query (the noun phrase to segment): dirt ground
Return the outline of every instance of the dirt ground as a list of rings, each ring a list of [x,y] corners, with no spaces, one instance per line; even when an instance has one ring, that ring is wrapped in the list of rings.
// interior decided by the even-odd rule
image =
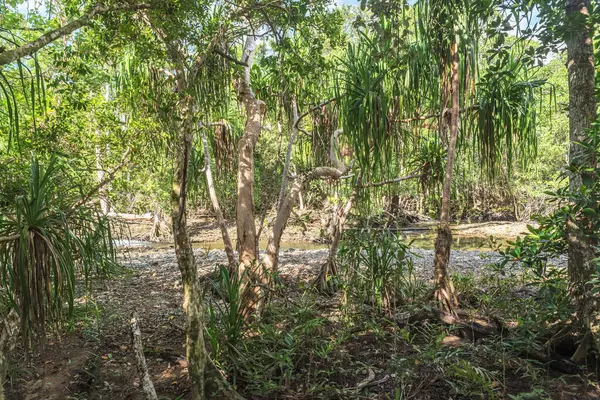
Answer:
[[[130,342],[130,320],[132,312],[138,312],[148,366],[160,399],[186,399],[189,393],[189,385],[185,355],[185,343],[181,280],[172,248],[147,248],[122,250],[119,257],[126,270],[118,276],[94,281],[93,296],[78,298],[74,325],[64,327],[63,333],[53,335],[44,348],[35,351],[28,363],[23,357],[23,351],[17,352],[11,372],[11,381],[6,387],[8,400],[143,400],[143,396]],[[320,367],[333,373],[330,378],[340,387],[353,388],[365,379],[366,371],[359,366],[367,362],[374,371],[374,381],[384,380],[368,391],[369,395],[344,391],[334,397],[309,395],[294,391],[268,396],[247,396],[248,399],[372,398],[383,399],[394,398],[396,380],[386,371],[391,348],[410,357],[414,350],[401,347],[389,341],[397,334],[397,327],[382,324],[381,329],[390,333],[384,339],[374,334],[371,328],[360,330],[340,346],[338,364]],[[281,253],[281,278],[284,285],[290,291],[287,295],[297,300],[316,275],[328,250],[299,251],[289,250]],[[448,385],[441,381],[428,382],[426,390],[416,390],[432,376],[428,366],[423,366],[415,379],[415,399],[448,399]],[[491,223],[460,226],[461,234],[486,235],[513,235],[526,229],[524,224]],[[600,390],[567,380],[558,386],[555,399],[600,399]],[[205,279],[213,273],[216,265],[226,261],[223,251],[196,249],[200,279]],[[195,241],[213,241],[220,238],[219,231],[206,220],[193,221]],[[318,239],[317,228],[305,230],[295,225],[283,240],[293,241]],[[317,297],[316,306],[326,316],[339,308],[340,296],[328,297]],[[508,384],[512,391],[526,390],[528,378],[509,375]],[[458,258],[460,264],[475,257],[465,252],[463,259]]]

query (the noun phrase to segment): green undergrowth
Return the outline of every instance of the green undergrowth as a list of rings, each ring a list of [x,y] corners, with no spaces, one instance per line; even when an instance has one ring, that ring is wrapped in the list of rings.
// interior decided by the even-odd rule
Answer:
[[[441,323],[438,319],[429,317],[412,321],[410,317],[430,313],[427,298],[430,287],[415,277],[404,257],[409,248],[387,236],[374,242],[390,247],[386,251],[394,253],[394,257],[381,256],[381,249],[360,249],[366,242],[354,241],[359,260],[352,265],[344,264],[341,269],[339,290],[332,296],[324,296],[309,288],[294,288],[277,294],[259,321],[246,324],[237,312],[236,298],[228,303],[211,297],[210,318],[207,331],[214,359],[239,391],[251,398],[322,398],[330,399],[367,398],[390,399],[446,398],[465,399],[557,399],[557,393],[572,393],[575,398],[591,388],[585,367],[580,375],[564,375],[524,355],[524,350],[539,347],[551,334],[557,321],[570,310],[563,300],[563,281],[534,274],[526,269],[517,269],[492,263],[479,275],[455,275],[453,278],[464,312],[489,317],[503,325],[496,334],[476,339],[465,339],[459,326]],[[221,281],[213,284],[230,293],[236,284],[223,275]],[[371,296],[378,291],[390,295],[388,303]],[[370,257],[369,252],[376,252],[380,257]]]

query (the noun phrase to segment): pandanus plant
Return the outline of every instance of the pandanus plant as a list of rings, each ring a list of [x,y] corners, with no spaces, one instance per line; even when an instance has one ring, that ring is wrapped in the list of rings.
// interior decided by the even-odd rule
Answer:
[[[105,275],[116,268],[115,254],[108,220],[80,201],[69,202],[69,193],[58,185],[60,174],[64,172],[54,159],[45,168],[34,158],[31,163],[28,188],[20,193],[6,193],[1,196],[0,239],[0,293],[11,309],[15,309],[20,316],[22,336],[27,346],[31,338],[42,343],[49,323],[56,325],[73,315],[76,290],[76,281],[81,277],[87,287],[93,274]]]

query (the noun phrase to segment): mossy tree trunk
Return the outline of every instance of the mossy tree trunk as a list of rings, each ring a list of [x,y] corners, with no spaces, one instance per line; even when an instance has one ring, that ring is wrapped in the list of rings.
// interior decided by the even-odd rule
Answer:
[[[455,292],[448,273],[448,269],[452,240],[452,233],[450,227],[450,202],[456,146],[458,134],[459,100],[459,63],[458,46],[455,38],[451,46],[451,72],[450,93],[452,106],[450,112],[450,132],[447,149],[447,156],[441,203],[440,222],[435,243],[434,270],[435,298],[443,312],[451,312],[458,304]],[[441,115],[442,125],[446,117],[446,110]]]
[[[568,0],[566,7],[566,41],[568,57],[569,113],[570,143],[569,162],[578,171],[588,168],[595,169],[597,165],[595,154],[579,144],[588,142],[593,123],[597,117],[597,103],[595,95],[595,74],[593,40],[590,16],[591,8],[591,0]],[[600,316],[598,310],[598,299],[592,293],[590,281],[596,269],[596,264],[594,260],[597,256],[596,248],[598,241],[589,220],[585,217],[577,218],[570,216],[567,222],[568,262],[568,273],[573,295],[577,303],[578,320],[584,326],[584,336],[592,335],[596,348],[600,351]],[[577,194],[584,187],[591,187],[595,182],[595,176],[582,172],[570,174],[570,189],[573,194]],[[586,351],[581,348],[575,353],[573,361],[584,362]],[[583,340],[581,345],[587,347],[589,340]]]

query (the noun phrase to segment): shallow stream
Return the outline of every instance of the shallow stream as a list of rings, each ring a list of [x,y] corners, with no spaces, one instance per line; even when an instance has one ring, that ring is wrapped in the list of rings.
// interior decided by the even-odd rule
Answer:
[[[419,249],[430,250],[434,248],[435,237],[435,233],[430,230],[408,229],[397,232],[399,239],[408,243],[412,241],[412,247]],[[453,250],[467,250],[494,251],[489,237],[467,235],[453,234]],[[171,242],[154,242],[137,240],[119,239],[114,242],[119,247],[150,247],[158,249],[174,247]],[[328,244],[306,241],[308,242],[283,242],[281,245],[281,250],[311,250],[328,249]],[[193,249],[216,250],[214,249],[223,250],[224,246],[222,241],[207,241],[203,242],[193,242]],[[267,245],[267,241],[263,240],[260,243],[260,248],[264,249]],[[506,244],[506,239],[497,239],[497,244]]]

